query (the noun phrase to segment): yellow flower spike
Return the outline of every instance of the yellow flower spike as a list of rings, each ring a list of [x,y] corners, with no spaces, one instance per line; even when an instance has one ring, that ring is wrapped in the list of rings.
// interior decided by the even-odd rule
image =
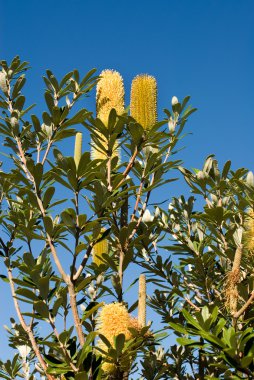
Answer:
[[[82,153],[82,133],[80,132],[79,131],[76,135],[75,142],[74,155],[74,159],[76,166],[77,169],[78,167]]]
[[[99,81],[97,85],[96,101],[96,105],[97,117],[106,125],[107,125],[109,113],[113,107],[119,115],[124,114],[124,88],[123,79],[119,72],[112,70],[103,70],[100,75],[101,79]]]
[[[138,329],[138,321],[129,314],[127,308],[123,304],[119,303],[112,303],[103,306],[99,314],[97,321],[97,325],[98,333],[104,335],[113,347],[114,343],[114,337],[120,334],[124,334],[126,342],[132,338],[132,334],[129,330],[130,326],[132,328]],[[105,373],[109,374],[113,374],[117,369],[116,365],[110,362],[104,361],[102,368]],[[127,372],[133,360],[131,356],[125,363],[121,363],[121,364]],[[107,346],[101,341],[98,342],[98,347],[105,351],[108,350]]]
[[[107,69],[107,70],[102,71],[100,75],[101,79],[98,81],[96,95],[96,107],[97,117],[103,122],[106,127],[108,123],[108,119],[111,109],[115,109],[117,114],[120,115],[124,113],[124,94],[125,96],[124,88],[123,79],[119,72],[112,70]],[[92,159],[105,159],[106,157],[104,153],[96,149],[96,147],[92,145],[91,155]],[[113,156],[118,155],[117,148],[113,155]]]
[[[135,77],[132,82],[131,91],[130,112],[132,117],[137,120],[138,123],[142,125],[145,130],[149,130],[153,124],[157,121],[157,86],[156,79],[152,76],[146,74],[142,74]]]
[[[145,326],[146,326],[146,276],[143,274],[141,274],[139,278],[139,291],[138,310],[138,323],[141,328]]]
[[[248,212],[248,216],[247,216],[244,224],[245,228],[245,233],[244,231],[243,238],[244,248],[250,252],[252,255],[254,252],[254,211],[253,209],[249,209]]]
[[[103,260],[102,255],[108,253],[108,240],[106,239],[104,239],[94,245],[92,255],[93,253],[93,262],[97,265],[103,264]],[[105,231],[105,229],[103,227],[101,230],[101,236]]]
[[[110,303],[112,304],[107,304],[103,306],[100,312],[98,319],[98,324],[99,330],[98,328],[99,333],[105,336],[113,346],[114,338],[115,337],[120,334],[124,334],[127,341],[131,338],[131,334],[127,327],[132,327],[132,318],[127,309],[123,304],[119,303]]]

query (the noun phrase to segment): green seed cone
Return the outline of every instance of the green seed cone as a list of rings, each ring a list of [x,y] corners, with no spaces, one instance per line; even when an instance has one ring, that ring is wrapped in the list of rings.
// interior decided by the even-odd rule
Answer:
[[[157,119],[157,86],[156,79],[152,76],[146,74],[135,76],[132,82],[131,91],[131,95],[130,110],[131,116],[146,130],[150,130],[151,126],[155,124]]]
[[[82,153],[82,133],[78,132],[76,135],[75,142],[74,155],[74,159],[76,166],[77,169],[78,167]]]

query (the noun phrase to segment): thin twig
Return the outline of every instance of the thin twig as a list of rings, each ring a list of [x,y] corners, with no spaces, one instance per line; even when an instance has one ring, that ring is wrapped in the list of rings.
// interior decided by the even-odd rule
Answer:
[[[248,308],[252,303],[254,300],[254,292],[253,290],[249,299],[247,301],[242,307],[240,310],[233,314],[233,317],[236,319],[238,319]]]

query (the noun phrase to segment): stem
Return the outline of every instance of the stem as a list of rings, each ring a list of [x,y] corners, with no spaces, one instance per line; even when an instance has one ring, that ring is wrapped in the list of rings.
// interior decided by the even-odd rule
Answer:
[[[124,172],[123,173],[124,178],[122,179],[118,185],[119,188],[123,183],[125,179],[134,165],[136,157],[138,153],[138,150],[136,146],[135,149],[135,150]]]
[[[49,321],[52,328],[54,332],[55,337],[56,337],[66,359],[67,363],[71,366],[74,372],[78,372],[78,368],[72,363],[71,358],[66,348],[60,340],[59,338],[59,334],[56,327],[55,323],[51,315],[49,313]]]
[[[79,193],[76,191],[74,195],[75,195],[75,200],[76,218],[76,230],[75,243],[75,247],[73,261],[71,271],[71,281],[73,281],[73,278],[76,271],[76,267],[75,269],[77,257],[76,253],[76,249],[79,243],[79,230],[80,232],[79,225],[79,219],[78,221],[79,213]]]
[[[121,302],[122,302],[123,298],[123,268],[124,254],[125,256],[121,246],[119,254],[119,265],[118,272],[120,285],[121,289],[121,292],[118,297],[118,301]]]
[[[243,305],[241,309],[232,316],[236,319],[237,319],[244,313],[254,300],[254,291],[252,291],[251,295],[247,302]]]
[[[93,245],[96,243],[91,243],[88,247],[85,255],[78,269],[73,277],[73,281],[76,281],[78,279],[82,272],[92,251]]]
[[[111,177],[111,157],[108,157],[107,168],[107,181],[108,187],[107,187],[109,192],[112,192]]]
[[[82,347],[84,346],[85,340],[84,335],[82,329],[82,324],[80,319],[79,316],[77,305],[75,289],[74,284],[70,281],[69,280],[68,288],[70,299],[71,310],[72,310],[74,320],[74,324],[78,335],[79,341]]]
[[[199,364],[199,375],[198,380],[204,380],[205,368],[205,359],[204,352],[202,348],[200,348],[199,351],[199,360],[198,358]],[[203,344],[204,344],[204,342],[202,338],[201,337],[200,343]]]

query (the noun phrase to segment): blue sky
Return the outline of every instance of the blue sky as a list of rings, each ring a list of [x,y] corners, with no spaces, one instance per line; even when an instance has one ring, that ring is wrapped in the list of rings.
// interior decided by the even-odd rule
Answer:
[[[215,153],[221,164],[231,158],[234,168],[245,166],[254,170],[253,150],[254,68],[254,2],[250,0],[156,0],[125,1],[117,0],[71,1],[61,0],[25,1],[15,0],[9,1],[0,0],[1,8],[0,39],[0,58],[9,60],[17,54],[31,63],[32,69],[28,74],[29,81],[26,88],[28,103],[37,102],[39,112],[44,110],[42,91],[45,86],[41,78],[46,68],[50,68],[58,78],[74,68],[78,68],[82,75],[95,66],[99,71],[106,68],[117,69],[124,78],[126,93],[126,104],[128,104],[131,79],[139,73],[148,73],[155,76],[158,82],[158,106],[159,110],[169,106],[172,96],[176,95],[179,99],[191,94],[191,104],[199,109],[188,122],[187,131],[194,133],[185,139],[186,149],[180,153],[186,167],[201,167],[204,159],[209,153]],[[7,316],[0,307],[0,326],[8,322]],[[94,110],[94,97],[86,101],[86,107]],[[0,358],[5,356],[4,337],[0,349]],[[66,144],[65,149],[71,155],[70,145]],[[6,294],[8,293],[8,286],[1,284]],[[5,299],[4,305],[10,302]],[[179,184],[176,190],[180,191]]]

